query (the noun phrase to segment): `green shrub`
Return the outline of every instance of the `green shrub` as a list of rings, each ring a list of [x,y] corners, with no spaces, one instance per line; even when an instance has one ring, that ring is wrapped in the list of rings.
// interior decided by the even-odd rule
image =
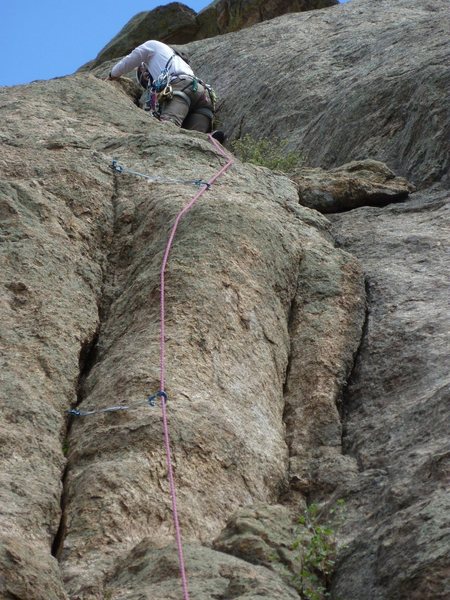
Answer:
[[[234,140],[231,144],[232,148],[235,153],[242,161],[266,167],[272,170],[276,170],[285,172],[289,172],[299,166],[303,161],[301,156],[296,152],[286,152],[287,140],[273,139],[263,139],[257,140],[248,134],[245,134],[242,138]]]
[[[329,583],[335,566],[337,541],[336,532],[329,524],[320,524],[320,512],[317,504],[311,504],[298,520],[300,527],[299,533],[293,545],[293,549],[298,549],[302,555],[302,567],[300,572],[295,578],[296,585],[305,600],[324,600],[328,595],[326,587]],[[335,507],[330,512],[335,528],[339,526],[342,522],[345,500],[338,500]]]

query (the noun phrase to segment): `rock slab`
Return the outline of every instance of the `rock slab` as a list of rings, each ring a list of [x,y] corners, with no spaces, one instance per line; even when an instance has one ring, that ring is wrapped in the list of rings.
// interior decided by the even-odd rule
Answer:
[[[448,322],[449,193],[430,191],[413,195],[404,203],[383,208],[361,208],[332,217],[334,231],[341,246],[355,254],[363,263],[367,279],[368,313],[364,336],[355,369],[346,392],[343,442],[346,455],[356,459],[360,471],[353,481],[340,487],[340,493],[347,498],[347,550],[343,552],[335,578],[332,597],[366,597],[369,588],[370,598],[427,599],[445,600],[449,593],[450,540],[448,483],[449,463],[448,425],[449,419],[449,377],[447,368],[450,344]]]
[[[2,340],[2,503],[0,572],[4,595],[43,600],[141,597],[127,577],[142,546],[160,562],[171,564],[172,520],[159,410],[145,401],[159,387],[159,272],[165,244],[174,218],[196,191],[195,186],[152,182],[110,169],[113,159],[138,172],[161,178],[209,179],[224,163],[204,135],[161,124],[134,105],[133,87],[81,75],[0,91],[0,107],[7,115],[2,136]],[[317,480],[311,461],[324,454],[339,461],[341,426],[335,403],[358,347],[364,315],[364,290],[361,270],[355,258],[334,247],[326,218],[298,204],[297,188],[287,177],[237,162],[181,221],[166,274],[167,392],[180,517],[185,543],[200,544],[202,556],[211,553],[212,569],[218,555],[208,548],[237,508],[258,503],[273,505],[289,494],[294,454],[301,445],[307,450],[296,458],[295,471]],[[272,569],[220,554],[218,572],[230,574],[217,586],[237,599],[256,595],[296,597],[296,591]],[[309,380],[302,385],[291,357],[292,349],[310,347]],[[131,406],[129,410],[67,419],[68,408],[92,410],[119,405]],[[320,419],[301,413],[301,396],[321,399]],[[151,597],[177,597],[179,580],[148,591]],[[318,310],[327,311],[326,325],[320,327]],[[210,571],[202,569],[198,574],[206,587]],[[321,443],[314,455],[312,444],[319,434]],[[324,359],[329,372],[320,376]],[[10,565],[20,564],[19,575]]]
[[[353,0],[347,3],[325,9],[285,15],[238,32],[196,42],[187,46],[196,70],[215,87],[219,97],[221,127],[234,139],[249,134],[257,139],[278,137],[289,141],[288,150],[298,152],[308,166],[326,169],[338,167],[353,160],[376,160],[384,163],[399,176],[405,177],[421,189],[437,181],[447,185],[450,171],[450,155],[448,143],[450,136],[450,108],[445,99],[450,95],[450,77],[448,66],[450,59],[450,20],[447,0],[432,0],[415,4],[407,0]]]

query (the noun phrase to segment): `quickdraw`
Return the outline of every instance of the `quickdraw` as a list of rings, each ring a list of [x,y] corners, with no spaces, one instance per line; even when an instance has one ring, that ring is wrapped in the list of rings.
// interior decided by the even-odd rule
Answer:
[[[117,173],[124,174],[128,174],[143,178],[151,182],[159,184],[172,184],[195,185],[199,187],[205,186],[208,190],[210,186],[208,182],[200,178],[194,179],[183,179],[167,178],[156,176],[152,176],[129,169],[121,164],[115,159],[113,159],[110,168]]]

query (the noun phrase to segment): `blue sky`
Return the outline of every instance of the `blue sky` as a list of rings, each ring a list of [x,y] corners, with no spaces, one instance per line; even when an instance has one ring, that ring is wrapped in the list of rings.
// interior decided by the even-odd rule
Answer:
[[[170,3],[165,1],[129,0],[125,2],[110,0],[75,0],[70,2],[62,0],[2,0],[0,15],[0,53],[2,60],[0,71],[0,86],[8,86],[26,83],[39,79],[48,79],[73,73],[82,65],[95,57],[99,52],[136,13]],[[212,0],[184,0],[184,3],[198,12],[210,4]]]

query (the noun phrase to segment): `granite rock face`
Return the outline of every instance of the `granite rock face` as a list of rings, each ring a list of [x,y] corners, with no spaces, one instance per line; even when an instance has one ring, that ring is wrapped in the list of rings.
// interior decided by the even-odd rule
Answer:
[[[218,83],[224,128],[235,134],[284,137],[313,165],[293,179],[237,161],[180,222],[167,270],[167,394],[177,495],[191,596],[200,599],[300,598],[290,578],[301,567],[291,545],[295,519],[309,501],[319,502],[324,520],[339,497],[345,500],[345,522],[339,533],[338,561],[329,591],[332,599],[405,600],[444,600],[449,596],[448,403],[448,235],[446,61],[448,51],[446,2],[436,0],[420,3],[354,0],[346,5],[268,21],[242,31],[188,45],[196,67]],[[158,178],[209,179],[225,162],[204,135],[161,124],[137,107],[138,87],[128,78],[112,84],[89,74],[0,90],[2,125],[0,155],[0,392],[0,598],[7,600],[161,600],[181,597],[159,407],[150,408],[146,398],[159,388],[159,270],[171,223],[197,190],[194,185],[150,181],[110,169],[113,159],[136,171]],[[95,410],[126,405],[128,410],[68,418],[67,409]],[[277,95],[265,78],[281,74]],[[93,71],[100,77],[109,71],[105,61]],[[329,212],[327,217],[301,203]]]
[[[260,22],[288,13],[317,9],[338,4],[337,0],[244,0],[216,0],[198,14],[186,5],[178,2],[173,2],[135,15],[109,43],[102,49],[94,60],[83,66],[81,70],[88,70],[96,67],[109,60],[116,59],[127,54],[137,46],[150,39],[156,39],[169,44],[185,44],[194,40],[199,40],[232,31],[236,31]]]
[[[252,600],[283,598],[283,600],[298,600],[299,596],[293,587],[287,585],[270,569],[244,561],[224,553],[194,544],[186,544],[186,567],[190,575],[190,597],[200,600],[210,600],[214,598]],[[144,600],[176,600],[180,599],[178,564],[175,548],[154,549],[151,542],[145,540],[126,557],[127,568],[111,574],[106,583],[105,592],[111,592],[113,598],[130,598]]]
[[[391,170],[422,188],[439,181],[448,182],[450,162],[449,157],[450,120],[449,103],[444,100],[450,94],[450,74],[448,68],[450,53],[448,0],[431,0],[419,3],[406,0],[353,0],[348,3],[326,9],[281,16],[235,33],[196,42],[187,46],[195,67],[215,88],[219,97],[221,127],[233,138],[238,138],[247,133],[258,139],[277,137],[289,140],[289,150],[300,152],[308,166],[330,169],[355,160],[371,159],[386,163]]]
[[[198,14],[199,28],[195,39],[199,40],[243,29],[264,21],[272,19],[281,15],[324,8],[338,4],[338,0],[215,0]]]
[[[298,518],[304,507],[297,506],[295,511],[283,505],[255,505],[238,510],[231,516],[226,527],[220,534],[213,544],[214,549],[243,559],[252,564],[264,566],[279,574],[286,583],[292,586],[295,582],[295,576],[301,572],[302,565],[301,552],[293,547],[293,543],[296,539],[298,527]]]
[[[368,313],[365,332],[355,368],[345,395],[345,421],[343,441],[346,455],[358,461],[359,473],[350,484],[340,486],[337,492],[347,498],[347,550],[343,551],[335,579],[332,597],[365,597],[367,588],[371,590],[370,598],[427,599],[445,599],[449,594],[450,527],[448,518],[450,506],[448,491],[449,453],[448,433],[450,380],[447,366],[449,362],[448,298],[449,264],[449,193],[440,191],[413,194],[406,202],[381,209],[367,207],[332,216],[333,229],[340,246],[356,255],[362,262],[367,277]]]
[[[81,132],[80,121],[92,119],[98,99],[93,91],[77,89],[74,81],[71,86],[47,83],[1,90],[1,104],[4,117],[2,134],[0,198],[1,232],[1,425],[1,465],[0,473],[2,557],[0,588],[3,597],[39,598],[65,598],[57,563],[50,554],[60,518],[61,479],[66,461],[62,450],[66,431],[64,410],[76,401],[81,362],[99,324],[98,308],[107,248],[112,234],[113,212],[110,200],[113,184],[107,170],[93,169],[89,143]],[[114,114],[106,109],[105,119],[113,119]],[[99,136],[97,128],[91,126],[92,136]]]
[[[1,472],[2,514],[1,586],[3,595],[43,600],[141,597],[128,575],[143,547],[161,563],[173,564],[171,511],[159,409],[149,407],[145,398],[159,388],[159,270],[171,223],[196,190],[194,185],[153,183],[110,169],[113,157],[135,171],[160,177],[192,179],[212,177],[224,162],[204,135],[161,124],[135,105],[132,87],[81,75],[0,91],[0,102],[7,115],[2,136],[2,351],[1,387],[3,396]],[[272,505],[289,496],[290,482],[301,471],[315,477],[311,461],[323,455],[340,461],[341,420],[334,404],[353,364],[364,320],[364,286],[357,260],[334,246],[325,217],[298,204],[297,189],[287,177],[237,162],[181,221],[170,257],[166,294],[167,388],[180,518],[186,542],[197,542],[205,566],[198,572],[203,586],[220,572],[218,587],[226,597],[297,597],[297,593],[276,571],[208,549],[236,509],[256,503]],[[179,597],[179,581],[170,579],[149,589],[147,598]],[[67,408],[88,410],[129,404],[130,410],[67,419]],[[302,384],[292,352],[309,354],[308,377]],[[301,397],[317,398],[318,411],[303,415]],[[314,435],[322,437],[313,457]],[[296,455],[300,443],[306,452]]]
[[[99,53],[95,59],[83,67],[83,70],[96,67],[109,60],[116,59],[129,53],[137,46],[150,39],[156,39],[169,44],[184,44],[195,39],[198,27],[196,12],[182,3],[173,2],[149,11],[139,13],[132,18],[121,30]]]

